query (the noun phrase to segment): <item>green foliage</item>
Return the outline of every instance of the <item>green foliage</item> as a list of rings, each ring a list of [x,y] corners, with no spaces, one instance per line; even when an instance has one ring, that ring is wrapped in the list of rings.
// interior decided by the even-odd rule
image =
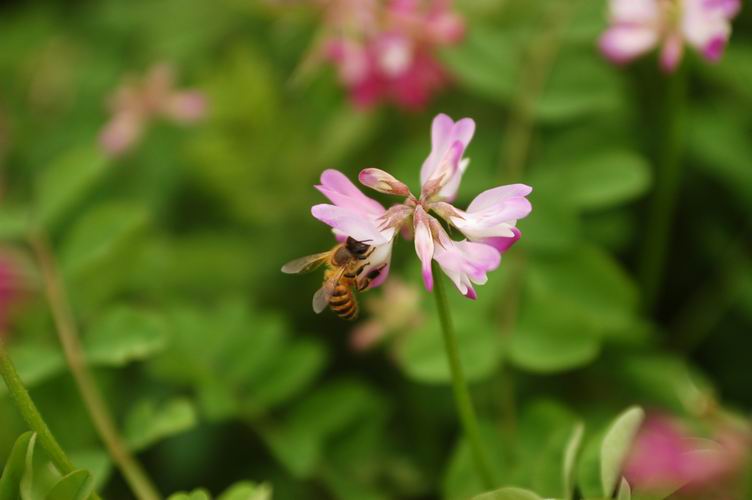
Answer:
[[[36,433],[26,432],[17,439],[0,477],[0,500],[31,500],[35,499],[56,500],[85,500],[89,498],[93,490],[93,480],[91,474],[84,470],[76,470],[64,476],[60,475],[47,460],[42,451],[36,449]]]
[[[7,463],[0,484],[0,499],[86,498],[93,487],[105,498],[130,497],[97,436],[66,366],[46,299],[45,285],[27,242],[30,229],[42,230],[53,254],[88,363],[126,441],[162,489],[176,491],[205,486],[170,498],[246,500],[282,499],[562,499],[645,498],[638,481],[623,480],[621,466],[643,414],[634,405],[680,417],[697,437],[713,438],[713,423],[731,408],[748,415],[752,404],[746,380],[752,316],[748,217],[752,195],[752,75],[749,8],[742,11],[723,59],[710,66],[687,48],[682,69],[688,94],[682,108],[667,112],[667,82],[653,55],[624,67],[613,67],[600,55],[596,44],[608,21],[606,2],[456,0],[466,22],[466,38],[436,55],[449,77],[446,88],[424,109],[406,112],[389,105],[366,110],[353,107],[323,55],[321,15],[311,2],[218,0],[106,1],[98,2],[5,2],[0,11],[0,245],[29,260],[20,301],[11,311],[4,343],[45,419],[79,470],[62,478],[49,463],[26,429],[0,383],[0,459]],[[417,298],[413,304],[383,287],[358,295],[362,314],[355,324],[311,312],[311,299],[323,276],[281,276],[284,261],[333,246],[330,230],[310,216],[310,207],[325,200],[313,187],[324,168],[338,168],[356,183],[361,167],[383,167],[418,190],[419,169],[430,149],[430,121],[438,112],[475,118],[477,128],[456,205],[463,210],[479,192],[500,184],[522,182],[533,186],[531,215],[517,224],[523,235],[470,302],[449,287],[452,318],[498,490],[486,493],[459,427],[433,297],[423,290],[411,240],[396,244],[389,280],[399,278]],[[106,155],[97,139],[110,117],[109,97],[120,84],[140,79],[158,61],[174,65],[176,89],[198,89],[207,97],[207,116],[185,127],[163,117],[145,123],[139,141],[123,155]],[[648,209],[665,177],[666,127],[674,115],[679,121],[681,163],[659,302],[650,306],[640,294],[642,249],[651,223]],[[396,199],[370,193],[387,207]],[[360,351],[365,332],[376,341]],[[508,164],[518,149],[520,165]],[[621,408],[634,408],[612,420]]]

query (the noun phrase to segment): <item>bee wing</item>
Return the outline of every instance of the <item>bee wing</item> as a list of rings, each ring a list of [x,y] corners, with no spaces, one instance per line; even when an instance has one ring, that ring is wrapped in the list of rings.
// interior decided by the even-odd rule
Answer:
[[[340,269],[325,281],[321,288],[314,294],[312,303],[314,312],[318,314],[322,312],[329,304],[330,299],[334,292],[337,284],[340,280],[345,271],[344,267]]]
[[[293,274],[306,273],[314,270],[325,262],[331,253],[330,251],[311,255],[293,260],[285,264],[281,269],[282,273]]]

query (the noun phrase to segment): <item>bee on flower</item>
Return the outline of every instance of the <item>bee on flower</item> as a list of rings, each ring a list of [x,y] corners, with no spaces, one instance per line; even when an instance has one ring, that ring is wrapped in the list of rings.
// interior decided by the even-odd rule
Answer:
[[[464,173],[470,162],[463,156],[474,134],[475,122],[467,117],[456,122],[446,115],[440,114],[432,121],[432,148],[420,171],[421,188],[418,196],[414,195],[406,184],[381,169],[369,168],[360,171],[359,179],[362,184],[379,192],[399,197],[404,199],[387,209],[377,201],[366,196],[343,174],[336,170],[325,170],[317,189],[333,203],[312,206],[313,216],[331,227],[338,240],[367,242],[370,247],[363,265],[358,268],[357,276],[374,276],[360,291],[381,285],[389,274],[393,246],[398,234],[412,235],[417,256],[420,261],[425,289],[432,291],[434,284],[432,261],[449,277],[461,294],[471,299],[477,298],[474,286],[486,283],[487,273],[499,267],[502,253],[509,249],[522,235],[515,224],[530,213],[531,205],[527,197],[533,189],[523,184],[500,186],[482,192],[463,210],[453,205]],[[456,230],[464,237],[457,241],[450,236],[444,225]]]
[[[156,118],[164,118],[178,124],[187,125],[200,120],[206,113],[206,100],[201,92],[194,90],[175,90],[175,76],[172,67],[166,64],[157,64],[151,68],[142,80],[129,80],[116,89],[109,99],[108,106],[112,115],[100,134],[100,143],[106,152],[114,156],[121,155],[135,145],[140,139],[149,123]]]
[[[610,26],[600,39],[600,48],[607,58],[618,64],[626,63],[660,46],[660,64],[664,71],[673,72],[678,66],[683,55],[685,45],[690,45],[706,59],[712,62],[720,60],[731,33],[731,21],[741,8],[741,0],[610,0],[609,7]]]

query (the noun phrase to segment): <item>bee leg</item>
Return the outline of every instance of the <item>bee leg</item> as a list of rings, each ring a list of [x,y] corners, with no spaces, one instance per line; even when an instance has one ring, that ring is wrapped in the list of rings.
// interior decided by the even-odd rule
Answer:
[[[367,252],[356,257],[360,260],[365,260],[375,251],[375,247],[373,246],[371,246]]]
[[[372,281],[378,277],[387,264],[385,263],[377,268],[369,272],[366,276],[358,285],[358,291],[363,291],[367,289],[370,285]]]
[[[368,262],[366,262],[352,273],[347,273],[343,275],[346,277],[352,279],[358,277],[363,271],[368,264]]]

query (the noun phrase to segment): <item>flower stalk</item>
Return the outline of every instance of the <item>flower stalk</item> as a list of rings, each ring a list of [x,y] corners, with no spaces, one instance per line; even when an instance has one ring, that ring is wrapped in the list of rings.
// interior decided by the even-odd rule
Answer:
[[[136,497],[141,500],[160,500],[161,496],[143,469],[130,452],[119,434],[113,419],[86,363],[75,322],[55,264],[53,255],[43,233],[35,232],[30,237],[30,242],[42,274],[45,290],[53,318],[66,360],[87,410],[102,441]]]
[[[76,470],[74,465],[54,436],[36,406],[19,376],[2,340],[0,340],[0,373],[6,385],[14,403],[28,427],[37,434],[39,441],[49,456],[52,462],[61,474],[66,475]],[[93,492],[90,498],[96,500],[101,499],[97,493]]]
[[[683,169],[682,153],[684,138],[683,124],[686,95],[686,81],[681,70],[667,79],[666,93],[664,100],[665,106],[662,115],[665,119],[655,179],[655,191],[649,210],[648,222],[640,264],[640,279],[643,289],[644,305],[649,308],[654,306],[660,291],[676,202]]]
[[[434,293],[448,362],[450,370],[455,401],[465,436],[468,440],[475,464],[476,470],[486,489],[492,489],[496,486],[489,458],[483,447],[478,424],[476,414],[464,375],[459,355],[459,349],[451,318],[442,276],[438,269],[438,265],[434,260],[433,264],[434,286]]]

